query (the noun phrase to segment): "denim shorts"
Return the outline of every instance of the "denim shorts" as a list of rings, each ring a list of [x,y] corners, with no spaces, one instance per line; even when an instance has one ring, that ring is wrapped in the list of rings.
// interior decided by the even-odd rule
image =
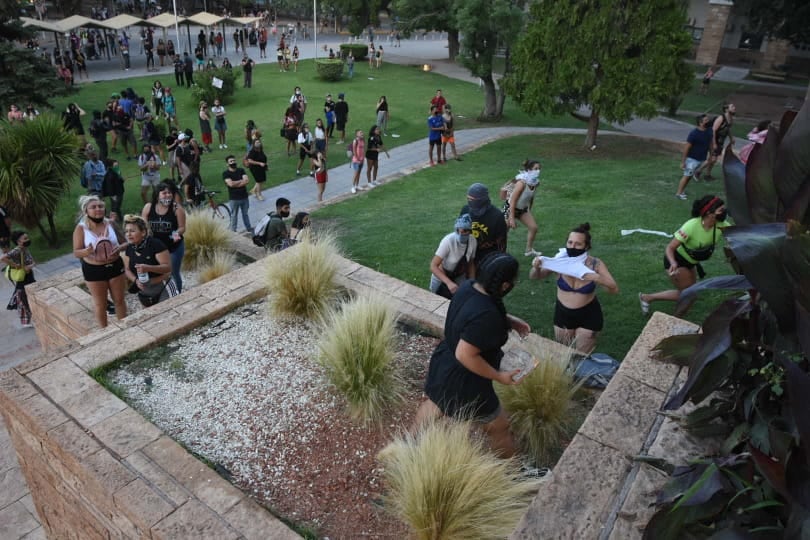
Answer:
[[[362,171],[364,163],[365,162],[352,162],[351,166],[354,171]]]
[[[698,168],[703,162],[692,158],[686,158],[685,163],[685,167],[683,170],[684,176],[690,177],[694,176],[695,172]]]

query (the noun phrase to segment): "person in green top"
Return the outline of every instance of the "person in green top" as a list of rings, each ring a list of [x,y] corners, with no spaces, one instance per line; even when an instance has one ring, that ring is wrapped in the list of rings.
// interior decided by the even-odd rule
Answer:
[[[664,269],[675,288],[650,294],[638,293],[642,314],[649,314],[651,301],[678,301],[681,291],[695,284],[699,275],[701,279],[706,275],[699,263],[709,259],[714,251],[719,233],[718,229],[731,225],[726,221],[727,215],[724,201],[715,195],[707,195],[693,203],[692,212],[693,217],[683,224],[674,235],[673,239],[666,247],[664,258]]]

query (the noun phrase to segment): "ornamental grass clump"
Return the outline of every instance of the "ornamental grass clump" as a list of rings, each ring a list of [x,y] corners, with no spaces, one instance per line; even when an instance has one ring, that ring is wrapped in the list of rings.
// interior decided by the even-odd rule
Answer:
[[[233,270],[236,262],[236,257],[234,253],[223,250],[217,250],[208,261],[199,268],[199,284],[206,283],[222,276]]]
[[[325,369],[328,379],[346,399],[352,417],[368,422],[381,420],[383,412],[390,406],[402,400],[404,384],[393,363],[395,347],[396,314],[383,296],[375,293],[369,293],[342,303],[341,307],[330,310],[324,317],[324,334],[318,345],[318,360]]]
[[[298,243],[284,251],[283,256],[270,255],[267,259],[266,283],[269,291],[268,304],[271,316],[280,317],[303,317],[312,319],[320,316],[337,297],[338,289],[336,278],[340,253],[335,234],[329,231],[319,231],[317,235],[307,234],[302,235]]]
[[[551,464],[581,422],[585,412],[583,404],[575,398],[582,384],[575,381],[573,372],[569,367],[573,349],[569,349],[569,353],[565,355],[556,354],[539,345],[527,342],[526,349],[539,360],[538,366],[525,377],[521,384],[512,386],[494,385],[504,408],[510,415],[511,429],[521,449],[533,459],[538,466]]]
[[[498,458],[486,449],[486,441],[481,437],[472,437],[470,423],[442,419],[424,423],[416,433],[407,433],[398,437],[378,454],[378,458],[385,467],[385,477],[388,490],[384,506],[412,529],[414,538],[428,540],[448,539],[485,540],[507,537],[518,523],[539,486],[539,481],[518,477],[518,462]]]
[[[184,234],[185,246],[186,251],[183,260],[183,264],[191,269],[201,268],[212,261],[218,252],[228,249],[231,234],[224,220],[213,217],[210,211],[187,212],[186,223],[186,230]]]

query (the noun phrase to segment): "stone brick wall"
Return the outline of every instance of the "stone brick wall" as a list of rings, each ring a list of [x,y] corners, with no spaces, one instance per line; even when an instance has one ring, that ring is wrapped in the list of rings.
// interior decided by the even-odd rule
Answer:
[[[193,456],[89,376],[87,372],[137,350],[166,341],[266,294],[264,283],[266,258],[101,329],[86,328],[81,336],[7,372],[0,374],[0,409],[43,526],[49,538],[101,539],[113,538],[192,539],[285,539],[299,536]],[[382,291],[398,303],[402,317],[441,333],[448,300],[343,259],[339,271],[339,283],[356,292],[366,289]],[[38,304],[51,306],[37,317],[39,327],[59,328],[81,311],[69,302],[49,304],[43,300]],[[57,284],[67,285],[77,277],[64,275],[53,284],[46,280],[29,297],[57,298]],[[286,257],[290,250],[273,256]]]
[[[679,367],[652,360],[651,351],[660,340],[671,335],[696,332],[697,326],[656,311],[625,358],[619,370],[603,393],[554,468],[552,479],[543,485],[510,539],[564,538],[622,540],[641,540],[644,526],[655,511],[650,506],[658,489],[668,480],[667,475],[652,466],[632,459],[640,455],[663,458],[683,464],[690,458],[712,453],[706,441],[693,439],[681,431],[676,422],[657,413],[672,391],[676,391],[686,379]]]

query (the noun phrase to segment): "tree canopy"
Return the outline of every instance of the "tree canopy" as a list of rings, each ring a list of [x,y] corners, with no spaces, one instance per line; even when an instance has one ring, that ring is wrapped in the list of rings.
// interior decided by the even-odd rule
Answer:
[[[810,44],[810,4],[805,0],[782,0],[778,1],[768,0],[736,0],[734,9],[737,13],[745,15],[748,19],[748,23],[754,31],[779,39],[784,39],[795,45],[804,44]]]
[[[531,4],[527,25],[514,49],[512,60],[514,68],[502,83],[509,95],[515,99],[526,112],[574,113],[583,106],[590,108],[589,127],[585,145],[594,146],[600,117],[612,122],[626,122],[637,116],[648,118],[658,115],[658,108],[668,102],[672,96],[684,94],[692,83],[694,74],[684,61],[691,47],[690,37],[685,29],[686,14],[683,2],[679,0],[661,0],[654,2],[639,0],[537,0]]]
[[[34,35],[32,31],[22,26],[17,18],[16,3],[4,0],[0,2],[0,105],[5,112],[10,104],[16,104],[21,107],[31,103],[38,107],[46,106],[50,98],[59,95],[64,95],[70,92],[57,77],[52,66],[34,51],[20,46],[16,42]]]

